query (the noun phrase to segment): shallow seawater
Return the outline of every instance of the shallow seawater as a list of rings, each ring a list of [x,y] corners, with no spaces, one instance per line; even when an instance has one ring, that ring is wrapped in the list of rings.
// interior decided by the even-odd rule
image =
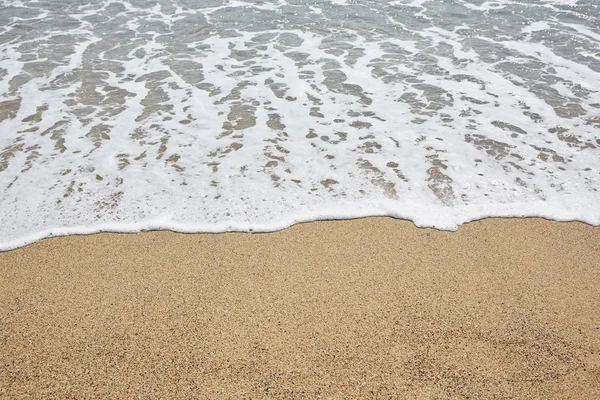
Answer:
[[[292,0],[22,1],[0,0],[0,249],[11,249],[46,236],[112,230],[170,229],[187,232],[217,232],[231,230],[271,231],[307,220],[385,215],[413,220],[417,225],[453,229],[464,222],[488,216],[535,216],[600,224],[600,4],[595,0]]]

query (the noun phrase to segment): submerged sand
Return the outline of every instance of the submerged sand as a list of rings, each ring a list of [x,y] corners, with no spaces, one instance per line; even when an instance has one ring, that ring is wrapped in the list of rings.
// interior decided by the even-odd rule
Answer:
[[[49,239],[0,255],[0,398],[353,398],[600,398],[600,228],[578,223],[560,223],[537,219],[489,219],[464,225],[456,233],[417,228],[410,222],[381,217],[356,220],[308,223],[270,234],[178,234],[164,231],[135,234],[100,234]]]

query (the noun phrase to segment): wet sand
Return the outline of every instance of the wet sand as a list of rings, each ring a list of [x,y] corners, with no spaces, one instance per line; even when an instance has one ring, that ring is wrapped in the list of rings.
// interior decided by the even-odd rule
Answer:
[[[559,223],[536,219],[490,219],[468,224],[453,233],[415,227],[412,223],[388,218],[370,218],[361,220],[308,223],[270,234],[207,234],[187,235],[161,231],[136,234],[102,234],[49,239],[0,255],[0,398],[415,398],[537,398],[600,399],[600,228],[578,223]]]

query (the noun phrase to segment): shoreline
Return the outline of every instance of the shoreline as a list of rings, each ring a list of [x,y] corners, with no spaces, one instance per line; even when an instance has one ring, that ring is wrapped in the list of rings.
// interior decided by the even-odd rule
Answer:
[[[600,228],[580,222],[558,222],[537,218],[491,218],[467,223],[454,232],[414,226],[413,222],[385,217],[368,218],[300,223],[273,233],[180,234],[162,230],[137,233],[102,233],[49,238],[0,254],[0,397],[111,397],[168,398],[211,397],[343,398],[354,397],[444,398],[459,397],[600,398]]]
[[[351,221],[367,219],[390,219],[410,223],[417,229],[431,229],[443,232],[456,232],[466,225],[487,220],[506,220],[521,219],[542,220],[554,223],[580,223],[592,227],[600,227],[600,220],[596,218],[590,218],[586,221],[580,218],[571,217],[571,212],[561,216],[548,217],[544,214],[538,215],[515,215],[511,213],[507,215],[499,214],[500,215],[474,217],[458,224],[443,228],[435,225],[423,224],[421,220],[385,214],[370,214],[347,217],[343,216],[337,216],[325,217],[318,215],[313,218],[305,218],[294,219],[275,225],[260,225],[250,228],[240,225],[235,229],[230,225],[207,225],[188,227],[174,223],[163,223],[148,221],[141,224],[103,224],[92,226],[84,226],[66,227],[43,230],[25,237],[0,244],[0,254],[23,248],[48,239],[76,236],[91,236],[99,234],[135,234],[151,232],[169,232],[177,234],[194,235],[216,235],[237,233],[248,234],[273,234],[290,229],[297,225],[316,223],[326,223],[344,221]]]

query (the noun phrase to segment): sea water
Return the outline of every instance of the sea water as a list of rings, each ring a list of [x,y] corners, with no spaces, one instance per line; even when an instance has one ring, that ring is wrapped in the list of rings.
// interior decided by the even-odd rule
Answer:
[[[451,230],[468,221],[490,216],[535,216],[600,224],[600,3],[596,0],[110,0],[0,0],[0,251],[14,248],[47,236],[108,231],[167,229],[184,232],[274,231],[302,221],[383,215],[412,220],[417,225]]]

